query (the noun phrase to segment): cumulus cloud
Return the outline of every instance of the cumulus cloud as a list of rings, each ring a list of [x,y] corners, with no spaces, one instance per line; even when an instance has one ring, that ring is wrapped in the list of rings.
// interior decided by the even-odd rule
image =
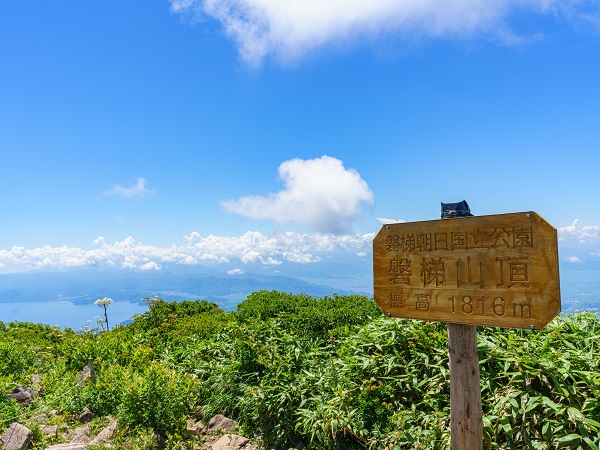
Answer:
[[[340,160],[325,155],[319,158],[308,160],[294,159],[283,162],[278,168],[279,178],[284,182],[284,189],[277,193],[266,196],[247,196],[234,200],[221,202],[226,211],[257,220],[271,220],[284,225],[294,224],[308,226],[317,231],[338,234],[348,232],[351,223],[359,214],[362,204],[373,204],[373,194],[358,172],[353,169],[347,169]]]
[[[563,259],[568,262],[575,263],[581,263],[583,262],[579,257],[575,256],[567,256],[569,257],[564,257]]]
[[[155,262],[153,261],[149,261],[151,262],[148,262],[139,266],[139,269],[143,271],[161,270],[161,266]]]
[[[245,271],[241,269],[237,268],[227,271],[228,276],[229,275],[241,275],[245,273]]]
[[[15,246],[8,250],[0,250],[0,272],[13,272],[40,269],[60,269],[95,266],[110,266],[143,271],[161,270],[165,264],[198,265],[204,263],[228,263],[235,260],[243,264],[255,263],[274,266],[289,262],[306,264],[319,262],[321,258],[318,254],[333,252],[364,252],[370,248],[375,234],[337,236],[330,234],[306,234],[278,231],[266,236],[258,232],[248,232],[238,237],[211,236],[203,237],[197,231],[184,236],[185,243],[181,245],[174,244],[164,247],[145,245],[130,237],[110,244],[101,236],[94,240],[90,249],[63,246],[59,247],[45,246],[31,249]]]
[[[600,241],[600,225],[584,225],[579,219],[575,219],[571,225],[563,227],[557,229],[559,241],[575,240],[582,244],[592,243]]]
[[[393,224],[400,223],[406,223],[406,221],[404,220],[399,219],[381,218],[377,218],[378,221],[383,225]]]
[[[576,23],[600,29],[600,9],[597,0],[433,0],[411,1],[383,0],[171,0],[172,11],[194,17],[209,16],[220,22],[228,36],[236,42],[241,57],[249,64],[257,65],[268,55],[272,54],[283,60],[296,59],[317,48],[334,43],[352,42],[362,38],[375,38],[380,35],[391,33],[405,38],[426,37],[437,38],[485,35],[504,42],[512,43],[521,39],[510,30],[509,19],[513,12],[525,12],[563,17]]]
[[[148,189],[146,186],[147,181],[143,178],[137,178],[136,182],[129,187],[125,187],[119,184],[115,185],[110,189],[104,192],[101,196],[116,196],[127,199],[134,198],[143,198],[152,196],[156,193],[154,189]]]

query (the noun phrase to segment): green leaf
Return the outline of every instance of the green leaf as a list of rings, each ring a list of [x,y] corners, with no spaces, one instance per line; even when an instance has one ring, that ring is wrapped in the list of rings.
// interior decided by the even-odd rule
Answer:
[[[555,442],[560,443],[565,443],[574,441],[582,439],[581,435],[577,434],[571,434],[558,438],[555,439]]]
[[[583,418],[584,422],[589,425],[598,429],[600,429],[600,423],[595,420],[588,418]]]
[[[592,442],[590,438],[584,437],[583,439],[589,447],[590,450],[600,450],[598,446],[593,442]]]
[[[549,422],[545,422],[542,428],[542,434],[545,435],[546,435],[549,430],[551,423]]]

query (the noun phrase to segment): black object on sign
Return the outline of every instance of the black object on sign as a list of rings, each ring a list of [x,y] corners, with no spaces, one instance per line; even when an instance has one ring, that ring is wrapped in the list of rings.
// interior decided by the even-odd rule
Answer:
[[[441,218],[468,217],[473,216],[467,203],[464,199],[463,201],[455,203],[441,203]]]

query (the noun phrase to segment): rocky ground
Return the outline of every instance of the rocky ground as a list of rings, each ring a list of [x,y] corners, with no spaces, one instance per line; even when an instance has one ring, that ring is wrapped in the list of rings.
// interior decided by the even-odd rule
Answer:
[[[82,411],[81,418],[82,422],[81,426],[58,435],[58,426],[43,424],[50,417],[43,415],[37,418],[39,429],[55,440],[61,442],[45,447],[45,450],[87,450],[91,448],[118,448],[110,442],[118,426],[117,420],[111,417],[103,418],[107,425],[97,433],[93,433],[89,421],[92,416],[91,411]],[[221,415],[216,415],[206,426],[203,422],[188,423],[187,429],[188,435],[202,437],[197,442],[202,442],[199,447],[195,445],[193,450],[265,450],[260,444],[252,442],[250,438],[235,433],[238,428],[237,422]],[[1,450],[27,450],[32,440],[33,434],[32,430],[15,421],[0,438]],[[158,450],[164,447],[164,439],[157,435],[154,449]],[[181,445],[180,450],[192,450]],[[291,450],[298,450],[298,448],[292,448]]]
[[[60,428],[55,424],[60,417],[59,411],[52,411],[48,414],[41,414],[28,421],[29,427],[34,428],[36,432],[43,433],[51,445],[46,446],[44,450],[87,450],[103,448],[119,448],[112,441],[118,428],[118,421],[112,417],[106,417],[94,420],[94,412],[85,407],[78,415],[76,426]],[[192,449],[181,445],[180,450],[279,450],[274,448],[266,449],[258,443],[258,439],[253,439],[236,434],[239,427],[237,422],[222,415],[216,415],[206,424],[197,421],[189,420],[187,426],[187,433],[189,437],[195,437]],[[8,428],[0,438],[0,445],[2,450],[27,450],[30,446],[35,432],[23,424],[15,421]],[[30,405],[35,399],[37,395],[34,389],[24,386],[18,386],[7,395],[14,399],[23,407]],[[154,440],[153,449],[158,450],[165,448],[165,439],[157,435]],[[286,450],[299,450],[299,446]],[[85,369],[81,373],[85,375]]]

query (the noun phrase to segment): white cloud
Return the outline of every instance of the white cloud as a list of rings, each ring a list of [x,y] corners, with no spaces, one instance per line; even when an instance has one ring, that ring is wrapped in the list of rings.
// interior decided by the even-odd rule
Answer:
[[[234,200],[222,202],[223,209],[256,220],[271,220],[283,225],[296,224],[308,226],[317,231],[340,234],[348,231],[351,223],[358,215],[363,203],[373,204],[373,194],[358,172],[353,169],[346,169],[340,160],[327,156],[323,156],[319,158],[308,160],[294,159],[283,162],[278,169],[279,175],[284,184],[284,189],[278,193],[265,196],[247,196]]]
[[[240,275],[245,273],[245,271],[241,269],[237,268],[227,271],[228,276],[229,275]]]
[[[518,42],[523,39],[512,32],[508,23],[512,12],[529,12],[564,17],[578,25],[583,24],[596,30],[600,29],[600,14],[597,0],[432,0],[410,1],[387,0],[171,0],[171,7],[174,12],[196,16],[209,16],[219,21],[223,26],[227,35],[236,42],[241,56],[248,64],[257,65],[268,55],[272,54],[283,60],[296,59],[317,48],[330,44],[352,42],[367,38],[372,39],[384,34],[394,34],[411,40],[421,37],[465,37],[477,35],[485,35],[506,43]]]
[[[563,259],[568,262],[575,263],[581,263],[583,262],[579,257],[575,256],[567,256],[569,257],[564,257]]]
[[[238,237],[213,236],[202,237],[197,231],[184,236],[185,243],[181,245],[174,244],[164,247],[145,245],[138,242],[132,237],[109,244],[103,236],[99,237],[93,241],[91,250],[65,246],[59,247],[46,246],[31,249],[15,246],[8,250],[0,250],[0,272],[14,272],[38,269],[60,269],[104,265],[136,270],[161,270],[165,264],[197,265],[203,263],[228,263],[234,259],[243,264],[256,263],[271,266],[281,265],[285,262],[305,263],[316,263],[322,259],[316,253],[343,252],[355,253],[368,250],[376,234],[372,233],[361,235],[303,234],[279,231],[266,236],[258,232],[248,232]]]
[[[178,12],[187,10],[188,9],[193,6],[196,0],[171,0],[171,7],[174,12]]]
[[[106,240],[103,236],[99,236],[99,237],[91,243],[95,246],[100,246],[105,245],[106,241]]]
[[[136,183],[131,185],[130,187],[125,187],[118,184],[113,186],[110,190],[105,191],[102,195],[105,196],[116,196],[127,199],[132,198],[143,198],[152,196],[156,193],[154,189],[148,189],[146,186],[147,181],[143,178],[137,178]]]
[[[139,269],[143,271],[160,270],[161,268],[161,266],[155,262],[154,261],[150,261],[150,262],[143,264],[139,266]]]
[[[575,240],[582,244],[597,242],[600,242],[600,226],[596,225],[584,225],[579,219],[575,219],[571,225],[563,227],[557,229],[559,241]]]
[[[400,223],[406,223],[406,221],[404,220],[399,219],[381,218],[377,218],[378,221],[383,225],[393,224]]]

